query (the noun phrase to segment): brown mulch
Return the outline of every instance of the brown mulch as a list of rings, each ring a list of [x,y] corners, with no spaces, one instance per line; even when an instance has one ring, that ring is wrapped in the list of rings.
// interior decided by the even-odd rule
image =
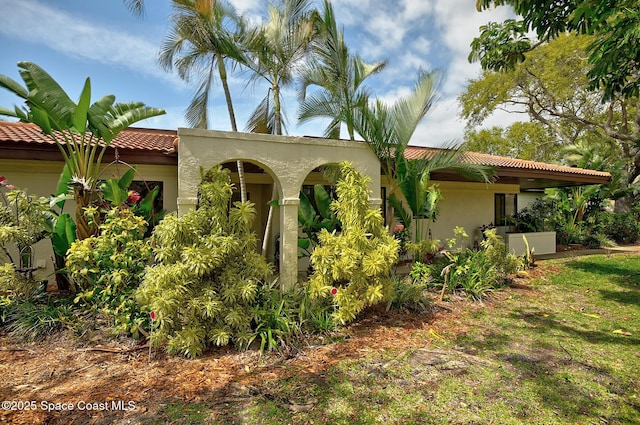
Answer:
[[[393,353],[416,349],[428,349],[436,346],[439,339],[453,339],[470,331],[462,318],[464,312],[484,309],[509,296],[510,291],[524,291],[531,297],[533,292],[525,279],[518,279],[509,291],[499,291],[482,305],[454,297],[451,302],[437,302],[437,293],[429,312],[422,314],[387,312],[384,308],[372,309],[358,322],[323,338],[304,340],[284,353],[260,355],[257,351],[239,352],[230,348],[216,349],[194,360],[169,356],[154,349],[150,360],[147,345],[136,346],[128,340],[115,340],[99,335],[86,335],[81,338],[61,332],[43,341],[25,344],[13,342],[5,335],[0,335],[0,400],[16,401],[23,409],[25,402],[35,402],[36,409],[16,411],[0,409],[0,423],[23,424],[116,424],[135,423],[145,418],[152,423],[170,423],[161,414],[167,403],[179,401],[194,403],[202,401],[220,411],[233,408],[233,403],[248,393],[246,389],[262,385],[266,382],[302,375],[322,376],[329,368],[345,360],[356,359],[378,352],[389,350]],[[544,271],[538,266],[531,274],[540,275]],[[70,403],[74,410],[63,410],[65,403]],[[96,410],[87,410],[83,403],[87,403]]]

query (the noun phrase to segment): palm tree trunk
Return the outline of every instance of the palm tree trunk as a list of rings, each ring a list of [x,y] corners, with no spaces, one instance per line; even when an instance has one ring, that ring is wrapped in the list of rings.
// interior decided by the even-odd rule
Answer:
[[[223,56],[218,53],[217,56],[218,68],[223,89],[227,105],[232,131],[237,132],[238,130],[231,96],[229,86],[228,87],[227,75]],[[241,199],[243,203],[247,201],[247,195],[243,163],[241,160],[237,160],[237,164],[238,176],[240,185]]]
[[[275,118],[275,135],[282,135],[281,109],[280,97],[279,96],[279,86],[276,84],[274,84],[273,87],[274,112]]]

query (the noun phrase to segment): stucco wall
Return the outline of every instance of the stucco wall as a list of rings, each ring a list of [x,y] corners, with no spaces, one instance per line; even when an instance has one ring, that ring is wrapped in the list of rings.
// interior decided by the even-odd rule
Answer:
[[[494,194],[499,193],[519,193],[519,186],[510,184],[490,184],[471,182],[434,181],[431,183],[437,185],[444,199],[439,204],[439,213],[435,222],[430,225],[433,239],[444,241],[455,236],[453,229],[457,226],[463,227],[471,238],[480,237],[478,228],[483,225],[488,225],[494,221]],[[398,190],[396,194],[399,199],[403,199]]]
[[[40,196],[47,196],[55,192],[60,174],[64,166],[63,162],[46,161],[12,160],[0,159],[0,174],[19,189],[26,190],[29,195]],[[177,170],[176,166],[158,165],[139,165],[136,169],[142,177],[136,176],[135,180],[163,181],[163,208],[170,212],[177,210]],[[43,240],[34,246],[35,252],[34,264],[44,264],[44,267],[36,271],[36,276],[41,279],[47,278],[54,270],[52,261],[53,253],[50,240]],[[100,178],[108,179],[118,176],[118,171],[115,166],[111,166],[101,173]],[[65,211],[74,214],[73,202],[66,202]],[[10,249],[11,256],[17,261],[17,253],[14,249]],[[126,168],[121,165],[120,170],[125,173]],[[1,261],[5,261],[3,254]]]

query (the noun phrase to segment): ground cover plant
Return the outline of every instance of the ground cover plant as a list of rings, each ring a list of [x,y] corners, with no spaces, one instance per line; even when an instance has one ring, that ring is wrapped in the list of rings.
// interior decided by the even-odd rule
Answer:
[[[591,424],[634,424],[640,422],[640,384],[636,376],[640,366],[640,255],[582,257],[540,262],[529,277],[495,293],[481,304],[454,297],[447,302],[434,301],[427,313],[368,310],[361,320],[321,339],[309,340],[287,356],[221,348],[193,361],[153,351],[150,362],[146,350],[109,340],[108,348],[96,333],[87,333],[80,341],[54,336],[49,340],[19,345],[1,334],[0,369],[5,384],[0,389],[3,399],[63,402],[122,400],[134,402],[132,410],[88,411],[2,410],[0,419],[13,423],[110,423],[321,424],[469,424]]]

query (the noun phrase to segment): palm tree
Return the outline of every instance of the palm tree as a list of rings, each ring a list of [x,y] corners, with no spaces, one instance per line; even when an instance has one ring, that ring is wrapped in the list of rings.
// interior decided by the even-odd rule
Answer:
[[[308,54],[311,42],[316,34],[314,22],[317,18],[317,12],[311,9],[312,0],[280,0],[268,6],[268,19],[265,23],[249,32],[245,43],[248,50],[248,61],[245,65],[253,71],[252,80],[264,79],[269,85],[268,93],[259,104],[250,117],[247,130],[252,132],[276,134],[283,134],[284,124],[284,116],[281,89],[294,82],[294,73]]]
[[[142,16],[145,14],[144,1],[145,0],[123,0],[124,3],[127,8],[131,11],[133,15],[138,16]]]
[[[176,69],[180,78],[188,82],[195,78],[199,80],[196,92],[185,112],[185,117],[189,125],[198,128],[208,128],[208,106],[213,84],[217,75],[220,80],[225,96],[232,131],[237,131],[237,124],[227,76],[226,61],[231,61],[241,65],[245,60],[238,43],[243,26],[242,20],[231,6],[222,0],[171,0],[175,11],[171,18],[172,27],[162,44],[159,56],[160,65],[167,71]],[[241,201],[246,202],[246,188],[242,161],[237,161],[241,192]]]
[[[103,156],[111,142],[122,130],[141,120],[164,114],[164,110],[145,106],[142,102],[115,103],[115,96],[108,95],[91,104],[91,91],[90,78],[86,80],[77,105],[52,77],[37,65],[29,62],[19,62],[20,73],[26,87],[6,76],[0,74],[0,85],[25,100],[25,106],[12,109],[0,108],[0,115],[15,117],[22,121],[36,124],[54,141],[64,158],[66,171],[70,174],[76,202],[76,226],[77,237],[81,239],[91,236],[96,230],[95,224],[91,226],[84,214],[85,208],[91,206],[96,196],[100,164]]]
[[[414,132],[433,104],[439,80],[439,73],[420,71],[413,92],[406,97],[397,100],[391,107],[378,99],[374,105],[366,105],[356,112],[355,129],[364,139],[381,161],[381,166],[391,185],[389,202],[403,222],[408,228],[412,217],[433,219],[436,212],[439,195],[429,184],[430,175],[433,171],[446,169],[455,171],[469,178],[490,181],[493,171],[488,167],[471,164],[464,161],[463,152],[460,148],[434,151],[418,159],[408,160],[404,154]],[[406,213],[395,193],[397,189],[401,191],[412,213]],[[417,238],[423,237],[418,231]]]
[[[358,55],[351,55],[344,41],[343,31],[338,30],[332,5],[329,1],[325,0],[323,18],[318,20],[320,36],[314,41],[313,59],[302,72],[300,96],[302,102],[300,108],[299,121],[304,122],[317,117],[329,117],[331,121],[325,131],[325,137],[336,139],[340,138],[340,127],[343,122],[346,126],[350,140],[355,140],[354,123],[356,110],[363,107],[368,103],[369,93],[360,86],[366,78],[383,70],[386,65],[385,61],[367,65]],[[324,89],[307,97],[306,92],[309,87],[314,85]]]

